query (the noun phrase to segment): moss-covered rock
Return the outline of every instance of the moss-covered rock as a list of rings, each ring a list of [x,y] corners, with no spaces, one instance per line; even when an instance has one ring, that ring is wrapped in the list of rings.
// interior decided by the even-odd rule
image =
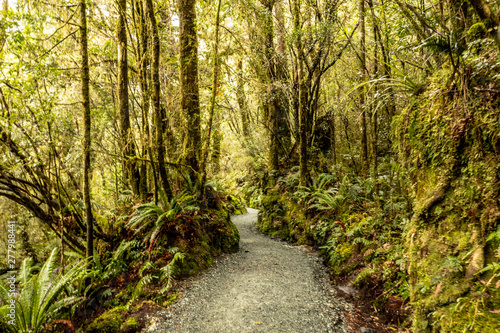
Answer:
[[[85,332],[90,333],[117,333],[122,325],[124,324],[127,313],[127,309],[123,306],[119,306],[108,311],[104,313],[93,321],[86,329]]]

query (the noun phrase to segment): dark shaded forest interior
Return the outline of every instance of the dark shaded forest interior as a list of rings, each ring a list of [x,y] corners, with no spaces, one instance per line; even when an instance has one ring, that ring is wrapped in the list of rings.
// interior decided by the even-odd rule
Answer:
[[[147,327],[147,314],[169,306],[183,295],[177,288],[180,280],[210,267],[220,254],[237,252],[240,235],[229,216],[245,213],[247,207],[261,209],[257,228],[266,234],[320,250],[335,285],[346,286],[345,299],[355,305],[351,313],[345,313],[353,330],[365,325],[381,332],[500,332],[500,0],[479,0],[176,0],[2,0],[0,18],[0,307],[2,332],[139,332]]]

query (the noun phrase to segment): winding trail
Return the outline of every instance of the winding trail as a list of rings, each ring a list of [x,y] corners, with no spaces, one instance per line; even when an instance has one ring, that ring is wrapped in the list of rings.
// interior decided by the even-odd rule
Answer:
[[[249,209],[247,214],[232,217],[241,234],[239,253],[226,256],[207,271],[193,280],[181,299],[167,310],[159,313],[155,319],[155,324],[149,328],[148,332],[194,332],[198,333],[225,332],[231,333],[250,332],[346,332],[340,311],[345,308],[340,302],[333,299],[324,266],[316,255],[306,253],[304,249],[274,240],[258,232],[255,228],[258,210]]]

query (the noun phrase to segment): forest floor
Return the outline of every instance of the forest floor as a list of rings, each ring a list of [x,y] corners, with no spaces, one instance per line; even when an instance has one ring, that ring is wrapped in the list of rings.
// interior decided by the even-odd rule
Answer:
[[[184,281],[180,287],[182,298],[167,309],[156,314],[147,332],[329,332],[341,333],[350,331],[345,324],[342,312],[348,312],[351,306],[341,299],[333,297],[336,293],[329,280],[326,268],[318,254],[302,246],[292,246],[259,233],[255,228],[258,210],[248,209],[248,214],[232,217],[241,234],[239,253],[225,256],[216,262],[212,268],[200,275]]]

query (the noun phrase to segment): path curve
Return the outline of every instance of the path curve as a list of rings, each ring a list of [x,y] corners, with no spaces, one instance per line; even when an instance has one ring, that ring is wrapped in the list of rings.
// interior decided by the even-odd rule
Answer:
[[[325,269],[317,255],[309,254],[299,247],[275,240],[258,232],[255,228],[258,210],[248,208],[248,214],[232,217],[233,221],[237,226],[241,235],[239,252],[228,256],[218,261],[212,268],[193,280],[181,299],[167,310],[159,313],[155,319],[155,324],[149,328],[148,332],[164,333],[171,332],[201,332],[205,333],[220,332],[236,333],[245,332],[329,332],[342,333],[347,331],[343,325],[341,311],[344,307],[338,300],[333,300]]]

